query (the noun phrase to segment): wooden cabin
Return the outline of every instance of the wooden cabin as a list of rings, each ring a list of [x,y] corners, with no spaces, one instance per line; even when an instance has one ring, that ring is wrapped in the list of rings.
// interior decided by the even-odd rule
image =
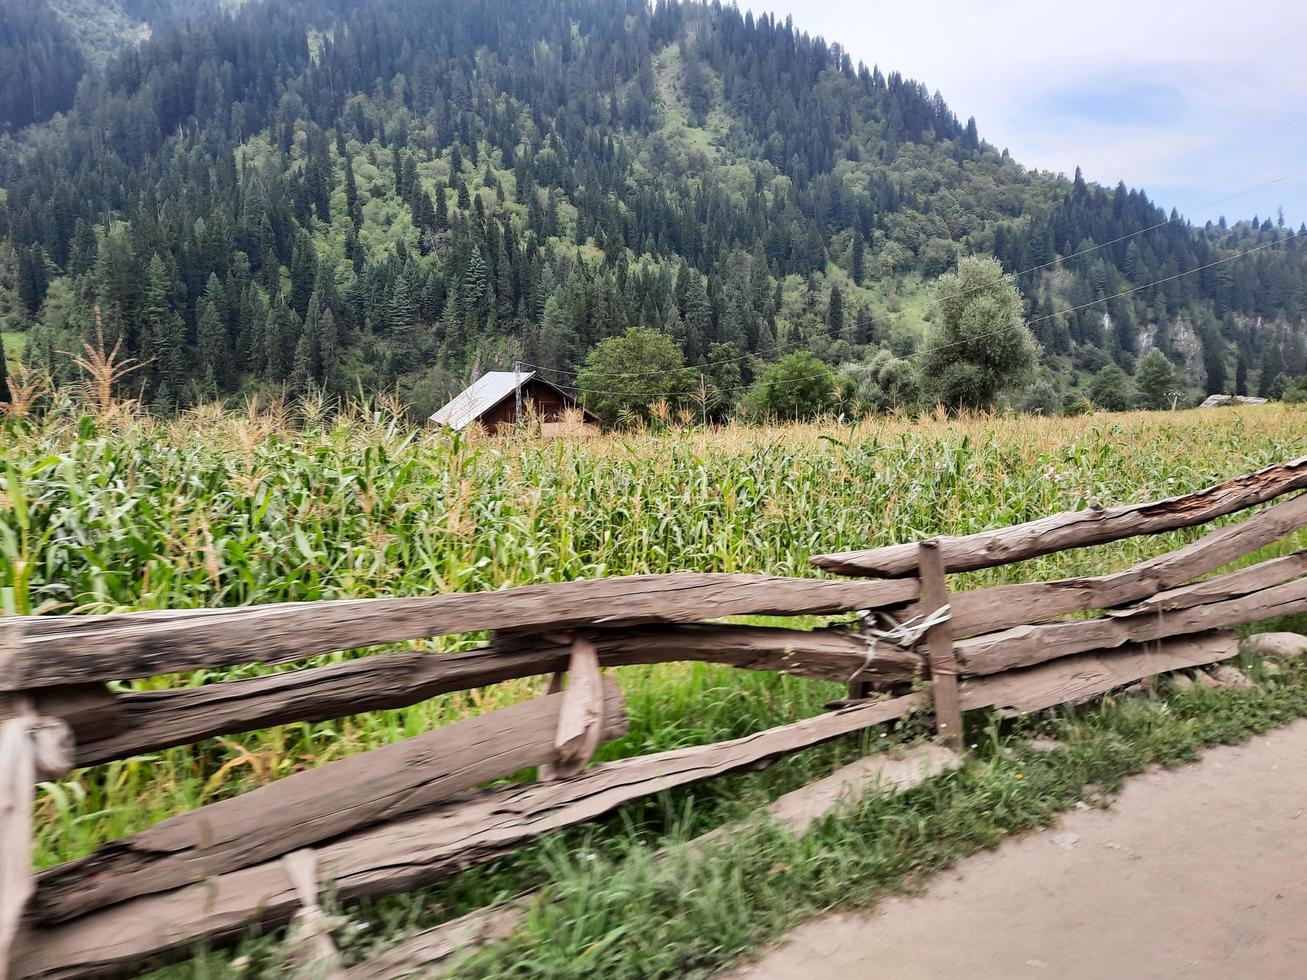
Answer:
[[[600,420],[563,389],[546,380],[536,372],[492,371],[485,374],[430,417],[431,422],[460,431],[476,421],[493,436],[503,426],[510,427],[517,423],[518,389],[524,418],[539,421],[541,435],[596,435],[600,430]]]

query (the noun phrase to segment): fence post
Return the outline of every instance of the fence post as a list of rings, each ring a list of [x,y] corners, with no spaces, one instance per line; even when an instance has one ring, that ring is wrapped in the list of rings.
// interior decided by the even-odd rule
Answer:
[[[931,678],[931,691],[938,733],[954,748],[961,748],[963,730],[957,679],[958,668],[954,653],[951,624],[946,620],[931,627],[925,635],[926,650]],[[923,614],[929,614],[948,604],[948,593],[943,563],[938,541],[933,539],[920,542],[918,546],[918,569],[920,585],[920,609]]]
[[[0,980],[8,978],[11,948],[27,901],[34,888],[32,869],[32,813],[35,783],[39,780],[60,778],[72,768],[73,743],[71,731],[61,720],[37,716],[26,696],[0,696]]]
[[[600,742],[603,723],[603,684],[597,649],[593,641],[587,636],[569,636],[570,652],[567,686],[564,690],[555,742],[558,755],[555,763],[539,767],[539,778],[544,781],[575,775],[588,764]],[[556,673],[550,683],[549,694],[561,689],[561,677]]]

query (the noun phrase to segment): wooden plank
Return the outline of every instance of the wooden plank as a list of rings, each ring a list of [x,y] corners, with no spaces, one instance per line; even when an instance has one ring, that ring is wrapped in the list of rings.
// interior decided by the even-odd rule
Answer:
[[[728,742],[677,750],[600,765],[566,781],[494,789],[332,843],[319,851],[319,860],[344,900],[408,890],[507,853],[523,843],[564,826],[594,819],[635,798],[742,768],[904,715],[925,705],[921,694],[865,703]],[[15,948],[17,976],[78,977],[138,963],[143,957],[181,950],[200,938],[215,944],[236,937],[252,924],[285,924],[297,901],[276,862],[240,870],[169,892],[128,901],[54,927],[25,923]],[[1190,637],[1179,651],[1170,643],[1153,650],[1133,648],[1103,657],[1111,676],[1100,666],[1086,670],[1090,658],[1067,659],[1023,673],[1020,686],[1011,677],[971,679],[963,688],[962,704],[965,709],[1039,705],[1054,696],[1073,701],[1144,676],[1227,656],[1229,641],[1217,636],[1209,646],[1202,637]]]
[[[61,719],[70,727],[77,741],[90,741],[116,733],[122,723],[122,707],[115,694],[102,683],[45,687],[32,692],[30,699],[35,712],[44,717]]]
[[[524,921],[527,910],[527,899],[536,897],[533,893],[520,901],[478,910],[435,927],[417,933],[398,945],[371,959],[349,968],[346,972],[347,980],[398,980],[409,977],[421,977],[427,980],[444,975],[456,957],[476,948],[510,936]]]
[[[1100,544],[1138,535],[1153,534],[1194,526],[1262,503],[1307,486],[1307,456],[1262,469],[1189,494],[1151,502],[1061,513],[1026,523],[969,535],[940,538],[945,571],[956,572],[989,568],[1067,549]],[[895,578],[913,575],[917,566],[915,544],[898,545],[815,556],[810,560],[818,567],[841,574]]]
[[[1236,656],[1238,652],[1238,637],[1235,633],[1220,631],[1167,639],[1155,644],[1133,644],[1114,651],[1102,651],[1065,658],[1030,668],[964,681],[961,691],[963,707],[996,707],[1015,713],[1029,713],[1060,704],[1079,702],[1157,674],[1218,662]]]
[[[464,720],[402,741],[295,774],[240,795],[165,820],[151,828],[105,846],[88,857],[53,868],[40,876],[32,910],[44,922],[58,922],[115,902],[184,885],[192,881],[253,865],[367,826],[421,811],[475,786],[555,759],[555,737],[565,696],[558,693]],[[594,691],[602,701],[601,728],[595,739],[621,737],[627,729],[624,701],[616,683],[609,679]]]
[[[685,748],[598,765],[571,779],[492,789],[325,844],[316,851],[320,869],[334,881],[337,894],[343,901],[410,890],[510,852],[529,841],[560,828],[596,819],[635,799],[757,765],[789,753],[904,716],[925,704],[921,693],[859,705],[726,742]],[[252,924],[285,925],[299,901],[276,859],[170,891],[125,901],[58,925],[23,924],[15,946],[16,976],[69,977],[120,969],[150,956],[184,948],[200,938],[216,943],[236,937]]]
[[[824,778],[778,798],[764,812],[791,833],[803,837],[817,821],[870,792],[902,793],[962,764],[961,756],[940,746],[922,742],[901,754],[882,752],[859,759]],[[538,892],[529,892],[501,905],[481,909],[418,933],[376,957],[348,969],[348,980],[395,980],[405,976],[441,977],[459,956],[511,934],[524,922],[530,902],[540,897]],[[750,832],[755,825],[751,819],[730,824],[678,846],[657,851],[653,856],[657,860],[680,850],[698,851],[713,842],[735,834]]]
[[[301,908],[295,913],[286,941],[296,966],[295,975],[316,980],[343,980],[345,975],[339,954],[331,937],[330,924],[319,903],[318,892],[319,879],[316,856],[311,849],[302,849],[281,856],[282,867],[297,893]]]
[[[925,635],[924,639],[931,677],[931,693],[938,734],[954,749],[961,747],[963,726],[958,697],[958,665],[954,654],[952,636],[949,622],[945,621],[932,626]],[[932,540],[918,544],[918,568],[921,594],[920,605],[922,615],[930,615],[948,605],[948,593],[939,542]]]
[[[1307,579],[1300,579],[1219,601],[1205,601],[1208,595],[1240,576],[1245,583],[1256,580],[1266,563],[1187,588],[1160,594],[1151,605],[1133,607],[1094,619],[1018,627],[961,640],[955,644],[955,650],[965,674],[993,674],[1097,649],[1113,649],[1129,643],[1146,643],[1173,636],[1207,631],[1302,612],[1307,606]]]
[[[594,643],[587,637],[576,637],[571,642],[567,687],[562,696],[554,744],[557,755],[548,765],[549,778],[561,778],[575,775],[588,764],[601,741],[601,731],[605,715],[603,689],[598,653]]]
[[[300,722],[315,722],[362,712],[403,707],[444,694],[566,669],[570,649],[539,637],[508,636],[483,649],[451,654],[408,652],[375,655],[340,664],[186,688],[118,695],[122,717],[117,732],[77,744],[77,764],[85,766],[218,736]],[[846,681],[865,661],[866,645],[860,636],[842,627],[810,631],[711,624],[687,624],[598,631],[595,640],[602,667],[677,661],[715,662],[748,669],[778,671],[816,679]],[[918,655],[884,644],[863,676],[878,687],[910,682],[921,668]]]
[[[1307,525],[1307,493],[1273,505],[1239,523],[1213,531],[1189,545],[1112,574],[999,586],[951,594],[952,621],[955,637],[1032,623],[1073,612],[1110,608],[1132,602],[1188,582],[1246,556]]]
[[[407,598],[349,600],[98,616],[6,617],[0,620],[0,691],[143,677],[183,671],[251,663],[285,663],[335,651],[407,641],[423,637],[488,630],[537,632],[557,628],[687,622],[744,614],[773,615],[826,614],[901,604],[916,598],[916,581],[867,583],[752,575],[677,573],[536,585],[500,591]]]
[[[8,980],[12,948],[27,900],[33,888],[32,873],[32,812],[36,774],[35,748],[31,736],[32,715],[23,714],[0,723],[0,980]]]

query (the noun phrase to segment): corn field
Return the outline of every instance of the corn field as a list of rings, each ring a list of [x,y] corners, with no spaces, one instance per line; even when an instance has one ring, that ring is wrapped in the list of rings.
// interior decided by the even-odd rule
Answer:
[[[781,428],[668,429],[582,440],[488,439],[413,428],[385,406],[357,406],[335,414],[308,403],[235,412],[206,408],[169,422],[112,410],[83,415],[66,404],[41,418],[0,421],[0,609],[5,614],[70,614],[493,589],[536,582],[682,570],[810,575],[809,554],[1003,526],[1095,502],[1127,502],[1185,492],[1304,452],[1307,414],[1288,406],[1057,418],[882,419]],[[40,787],[38,861],[44,865],[83,855],[101,843],[247,787],[530,696],[535,680],[436,699],[408,709],[259,732],[103,766]],[[701,664],[620,669],[630,707],[631,733],[600,752],[606,758],[730,737],[814,713],[837,691],[836,686]],[[1048,556],[1021,567],[963,576],[964,584],[1109,571],[1176,546],[1183,533]],[[270,667],[154,679],[141,687],[200,684]],[[485,637],[461,635],[422,643],[434,652],[475,645]]]

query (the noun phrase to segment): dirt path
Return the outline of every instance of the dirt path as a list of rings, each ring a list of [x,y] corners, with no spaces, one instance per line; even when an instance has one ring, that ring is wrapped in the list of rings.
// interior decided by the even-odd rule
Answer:
[[[883,901],[873,911],[827,917],[801,926],[759,961],[732,974],[735,980],[894,978],[939,980],[1026,977],[1073,978],[1284,978],[1307,977],[1307,720],[1242,745],[1212,749],[1196,764],[1177,770],[1152,772],[1132,779],[1110,809],[1068,813],[1057,827],[972,857],[936,878],[921,896]]]

